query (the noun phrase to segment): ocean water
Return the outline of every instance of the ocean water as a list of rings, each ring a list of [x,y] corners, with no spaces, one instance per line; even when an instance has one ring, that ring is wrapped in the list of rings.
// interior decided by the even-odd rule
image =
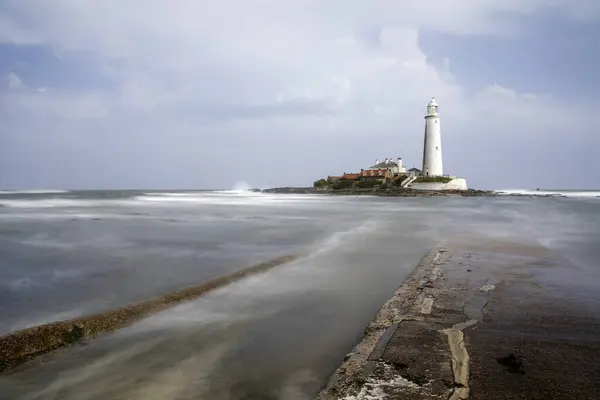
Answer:
[[[0,399],[311,399],[319,390],[355,343],[380,306],[410,273],[429,247],[457,237],[539,243],[551,248],[580,268],[600,270],[600,192],[548,191],[561,197],[469,197],[395,198],[266,194],[234,190],[173,192],[147,191],[58,191],[0,192],[0,334],[47,322],[75,317],[128,304],[200,282],[286,253],[307,252],[308,256],[230,285],[91,342],[62,351],[39,365],[30,366],[0,377]]]

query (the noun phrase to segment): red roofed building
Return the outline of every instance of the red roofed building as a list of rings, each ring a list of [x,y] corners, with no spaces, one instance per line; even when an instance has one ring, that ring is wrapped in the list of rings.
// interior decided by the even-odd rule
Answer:
[[[392,179],[393,174],[391,169],[385,168],[378,169],[371,169],[361,170],[359,177],[360,180],[374,179],[381,180],[387,180]]]
[[[361,173],[344,173],[342,177],[340,178],[343,180],[352,180],[354,181],[359,180],[360,174]]]

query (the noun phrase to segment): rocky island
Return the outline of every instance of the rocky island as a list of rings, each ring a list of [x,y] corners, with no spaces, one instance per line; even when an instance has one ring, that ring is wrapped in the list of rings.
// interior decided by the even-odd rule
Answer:
[[[433,97],[427,106],[425,118],[425,129],[422,165],[422,169],[416,168],[407,168],[400,156],[396,160],[386,157],[382,162],[375,158],[375,163],[357,172],[345,173],[338,175],[330,175],[314,182],[313,188],[324,192],[342,194],[356,194],[364,192],[375,193],[381,195],[409,197],[459,194],[458,192],[465,192],[464,196],[491,194],[491,192],[469,191],[466,179],[452,175],[445,174],[443,168],[440,118],[437,101]],[[307,193],[310,189],[294,189],[293,193],[303,192]],[[282,187],[271,191],[282,192]],[[416,191],[423,192],[417,195]]]
[[[368,187],[352,187],[337,189],[329,187],[316,187],[282,187],[266,189],[262,190],[263,193],[298,194],[341,195],[364,195],[388,197],[421,197],[444,196],[478,197],[485,196],[494,196],[498,194],[493,191],[488,191],[471,189],[465,190],[418,190],[407,188],[392,186],[388,186],[382,187],[378,186]]]

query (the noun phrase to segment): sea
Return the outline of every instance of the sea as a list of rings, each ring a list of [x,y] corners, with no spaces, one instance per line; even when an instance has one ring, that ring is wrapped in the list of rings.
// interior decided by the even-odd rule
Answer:
[[[409,275],[428,249],[457,237],[543,244],[581,269],[600,270],[600,191],[504,190],[497,197],[393,197],[269,194],[244,190],[198,191],[123,190],[115,191],[0,191],[0,335],[31,326],[112,309],[193,285],[286,254],[304,253],[303,258],[236,282],[100,338],[60,351],[55,355],[0,376],[0,399],[133,399],[276,399],[289,400],[312,399],[361,336],[380,306]]]

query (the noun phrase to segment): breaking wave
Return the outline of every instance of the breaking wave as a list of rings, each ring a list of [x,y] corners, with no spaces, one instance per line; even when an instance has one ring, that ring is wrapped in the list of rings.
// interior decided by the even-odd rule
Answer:
[[[103,198],[79,197],[71,195],[33,198],[28,197],[18,198],[20,197],[0,198],[0,208],[37,209],[56,209],[73,211],[77,209],[82,209],[112,207],[133,207],[173,205],[188,206],[208,204],[207,205],[247,205],[293,204],[313,202],[317,200],[332,201],[315,195],[288,195],[266,194],[258,192],[250,192],[231,190],[225,191],[189,192],[174,192],[138,193],[125,197]]]
[[[90,199],[64,198],[43,198],[39,199],[0,199],[0,207],[17,208],[58,208],[101,207],[107,205],[117,205],[126,204],[126,201],[113,199],[109,200],[104,200],[98,199],[94,200]]]
[[[499,194],[512,195],[521,195],[544,196],[569,197],[578,198],[600,198],[600,190],[540,190],[518,189],[504,189],[494,191]]]
[[[67,190],[51,189],[40,189],[36,190],[0,190],[0,195],[13,195],[34,194],[54,194],[69,193],[71,192]]]
[[[252,188],[252,187],[248,182],[244,181],[239,181],[233,186],[232,190],[238,192],[249,192]]]

